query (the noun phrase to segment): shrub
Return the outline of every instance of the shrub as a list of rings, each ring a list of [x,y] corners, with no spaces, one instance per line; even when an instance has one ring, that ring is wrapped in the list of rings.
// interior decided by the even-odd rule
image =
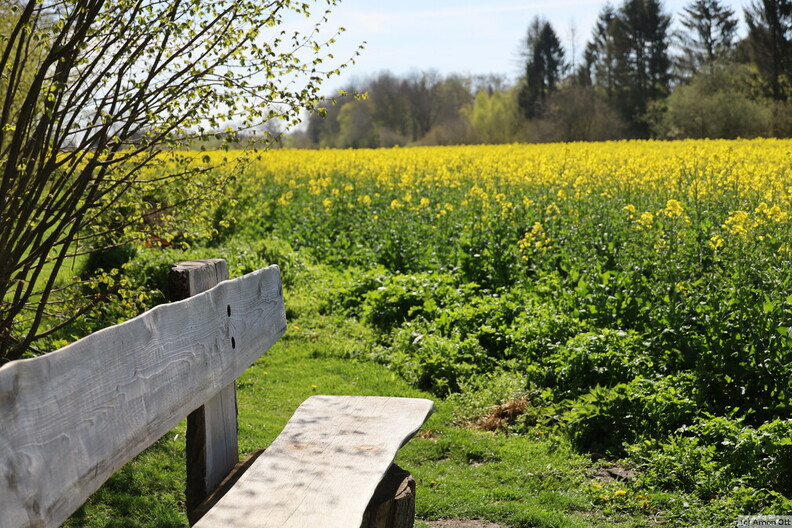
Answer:
[[[509,345],[512,351],[511,355],[519,359],[524,368],[535,366],[542,370],[547,359],[572,336],[586,330],[586,323],[575,318],[571,315],[560,310],[553,305],[541,302],[527,306],[515,316],[508,331],[508,337]]]
[[[560,396],[574,397],[598,385],[606,387],[611,387],[619,383],[626,383],[639,376],[649,377],[655,374],[655,360],[651,355],[643,338],[635,333],[608,329],[603,329],[597,332],[582,333],[573,337],[560,347],[547,359],[543,370],[546,376],[544,384],[555,389]]]
[[[610,387],[597,386],[586,394],[566,403],[569,409],[563,416],[567,432],[574,447],[581,451],[598,453],[619,457],[625,454],[624,444],[644,439],[661,438],[692,420],[697,410],[695,399],[695,379],[691,374],[682,373],[675,375],[651,379],[638,377],[628,383],[623,383]]]
[[[406,325],[395,333],[392,346],[387,359],[406,380],[422,390],[426,390],[440,396],[459,391],[461,381],[497,369],[497,362],[487,354],[475,338],[462,338],[456,333],[448,337],[430,333],[420,327]]]
[[[383,287],[389,278],[389,272],[383,267],[379,266],[371,269],[365,270],[357,268],[351,268],[347,270],[341,283],[332,290],[322,309],[328,312],[338,311],[348,316],[357,317],[362,317],[365,298],[368,293]]]
[[[655,132],[671,137],[710,138],[724,138],[755,137],[769,134],[772,126],[772,109],[770,105],[755,100],[750,93],[753,80],[751,71],[747,66],[725,63],[712,65],[695,75],[690,84],[677,87],[667,100],[667,111],[655,126]]]
[[[364,293],[363,319],[384,335],[406,322],[421,318],[429,321],[436,316],[440,308],[454,304],[464,304],[474,287],[470,285],[458,286],[457,280],[451,275],[431,273],[423,273],[412,275],[395,275],[388,278],[382,286]]]
[[[641,442],[627,450],[644,467],[646,483],[668,489],[679,488],[696,493],[703,498],[709,498],[743,486],[788,494],[792,489],[792,420],[774,420],[756,428],[746,425],[743,419],[705,415],[690,426],[681,428],[667,439]]]

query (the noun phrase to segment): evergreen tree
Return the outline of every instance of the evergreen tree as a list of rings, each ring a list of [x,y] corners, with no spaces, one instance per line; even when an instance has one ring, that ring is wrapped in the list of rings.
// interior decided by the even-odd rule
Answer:
[[[721,58],[732,49],[738,23],[734,11],[717,0],[694,0],[685,7],[680,22],[690,32],[682,36],[681,40],[685,51],[686,59],[685,70],[692,75],[704,65],[711,64]]]
[[[790,83],[792,83],[792,0],[755,0],[745,11],[745,17],[749,30],[747,42],[751,59],[757,65],[769,84],[771,96],[776,100],[786,100],[790,94]]]
[[[618,67],[616,43],[615,39],[617,19],[617,13],[611,4],[607,3],[600,13],[594,27],[591,40],[587,45],[584,54],[584,72],[578,77],[584,79],[583,84],[591,84],[601,88],[608,100],[612,100],[616,92],[616,72]]]
[[[518,104],[521,111],[527,118],[533,118],[539,115],[546,100],[556,89],[566,68],[564,57],[564,50],[556,33],[549,22],[536,18],[529,27],[528,35],[526,41],[526,58],[525,77],[518,96]]]
[[[670,16],[662,12],[662,6],[658,0],[625,0],[619,12],[619,18],[617,38],[618,58],[622,65],[620,69],[626,76],[620,87],[622,92],[619,100],[622,111],[627,120],[634,123],[639,134],[644,135],[648,130],[642,119],[650,102],[667,96],[669,92],[670,77],[669,36]]]
[[[665,97],[669,93],[670,77],[669,36],[670,16],[664,13],[660,0],[625,0],[617,11],[607,4],[599,16],[586,52],[586,62],[594,84],[621,113],[626,122],[630,124],[635,135],[647,136],[650,128],[644,117],[651,102]]]

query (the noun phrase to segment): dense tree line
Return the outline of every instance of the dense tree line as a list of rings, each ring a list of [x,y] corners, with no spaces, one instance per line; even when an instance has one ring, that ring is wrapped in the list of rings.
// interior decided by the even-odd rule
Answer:
[[[645,138],[792,136],[792,0],[754,0],[742,13],[746,36],[738,40],[739,14],[719,0],[691,0],[677,16],[678,29],[672,29],[672,15],[665,11],[662,0],[623,0],[619,5],[606,4],[601,10],[578,65],[565,49],[554,27],[540,16],[530,22],[521,49],[523,72],[516,84],[495,76],[471,78],[423,72],[399,78],[385,72],[358,86],[349,86],[343,95],[323,102],[303,133],[291,137],[294,145],[328,147],[372,147],[417,144],[494,143],[518,141],[555,141]],[[366,93],[366,97],[347,95]]]

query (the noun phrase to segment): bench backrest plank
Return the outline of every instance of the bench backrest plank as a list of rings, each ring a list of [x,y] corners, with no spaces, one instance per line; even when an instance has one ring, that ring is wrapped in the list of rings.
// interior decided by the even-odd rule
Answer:
[[[391,465],[399,448],[416,433],[433,409],[433,401],[424,399],[360,396],[312,396],[301,405],[279,436],[229,490],[193,528],[352,528],[360,526],[367,506],[377,486]]]
[[[285,332],[286,322],[280,275],[275,265],[234,280],[224,282],[209,291],[176,303],[159,306],[134,319],[98,332],[46,356],[5,364],[0,372],[0,528],[57,526],[79,507],[115,471],[163,435],[187,415],[229,385]]]

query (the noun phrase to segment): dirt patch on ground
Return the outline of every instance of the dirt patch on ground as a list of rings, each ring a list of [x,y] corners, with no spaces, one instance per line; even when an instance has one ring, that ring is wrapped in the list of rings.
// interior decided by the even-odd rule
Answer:
[[[599,482],[606,483],[617,481],[629,481],[636,477],[636,473],[634,470],[618,465],[613,465],[608,467],[600,467],[596,472],[595,477]]]
[[[489,413],[475,420],[466,422],[467,427],[489,431],[497,431],[505,428],[505,427],[514,423],[518,417],[525,413],[529,405],[528,398],[519,398],[500,405],[494,406],[491,408]]]
[[[427,524],[433,528],[505,528],[504,526],[486,521],[474,520],[450,520],[426,521]]]

